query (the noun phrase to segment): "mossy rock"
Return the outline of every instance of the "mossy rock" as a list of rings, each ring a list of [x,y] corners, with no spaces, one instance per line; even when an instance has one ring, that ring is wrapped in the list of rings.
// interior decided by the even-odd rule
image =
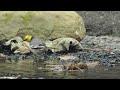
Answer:
[[[72,11],[0,11],[0,40],[4,39],[10,39],[16,36],[19,36],[24,37],[26,34],[30,34],[35,36],[44,41],[48,40],[52,40],[63,37],[69,37],[77,39],[79,42],[85,36],[86,32],[86,31],[82,17],[77,14],[76,12]]]

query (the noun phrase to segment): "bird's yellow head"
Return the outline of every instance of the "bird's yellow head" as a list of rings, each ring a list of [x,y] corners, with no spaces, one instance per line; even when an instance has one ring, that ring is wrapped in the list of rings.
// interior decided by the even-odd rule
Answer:
[[[32,38],[32,36],[30,35],[26,35],[24,39],[24,41],[30,42]]]

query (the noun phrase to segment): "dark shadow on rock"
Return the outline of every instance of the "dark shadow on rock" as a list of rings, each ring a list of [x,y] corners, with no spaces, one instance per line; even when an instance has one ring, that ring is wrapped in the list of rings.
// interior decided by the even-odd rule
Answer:
[[[6,55],[8,55],[12,54],[11,47],[11,45],[5,46],[4,43],[8,40],[4,40],[0,41],[0,53],[2,53]]]

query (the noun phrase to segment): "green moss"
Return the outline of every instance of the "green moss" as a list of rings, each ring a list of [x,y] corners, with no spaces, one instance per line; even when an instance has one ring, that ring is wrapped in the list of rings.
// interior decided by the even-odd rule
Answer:
[[[3,16],[5,17],[4,20],[5,24],[9,24],[8,23],[12,18],[14,14],[15,13],[7,13]]]
[[[27,35],[32,35],[33,31],[33,28],[27,27],[29,28],[25,28],[19,29],[16,35],[22,37],[23,38]]]
[[[76,13],[69,11],[71,12],[65,11],[66,12],[58,11],[14,11],[0,11],[0,17],[1,15],[0,22],[0,32],[1,32],[6,35],[9,40],[11,37],[18,36],[24,37],[26,34],[30,34],[35,36],[39,38],[39,39],[46,40],[54,40],[58,38],[65,37],[70,37],[74,38],[78,40],[81,36],[84,36],[84,26],[83,21],[79,15],[76,15]],[[27,28],[31,28],[32,29],[27,29]],[[11,33],[8,33],[9,32]]]
[[[22,17],[24,25],[25,24],[26,25],[31,21],[33,16],[33,12],[29,12],[31,11],[28,12]]]

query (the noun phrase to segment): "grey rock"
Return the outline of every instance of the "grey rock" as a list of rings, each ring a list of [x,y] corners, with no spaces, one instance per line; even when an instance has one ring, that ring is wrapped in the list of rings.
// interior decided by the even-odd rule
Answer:
[[[119,31],[120,27],[120,11],[77,11],[83,18],[84,21],[86,26],[87,32],[87,34],[92,35],[97,35],[95,36],[104,35],[113,35],[113,36],[115,35],[120,36],[120,29]]]

